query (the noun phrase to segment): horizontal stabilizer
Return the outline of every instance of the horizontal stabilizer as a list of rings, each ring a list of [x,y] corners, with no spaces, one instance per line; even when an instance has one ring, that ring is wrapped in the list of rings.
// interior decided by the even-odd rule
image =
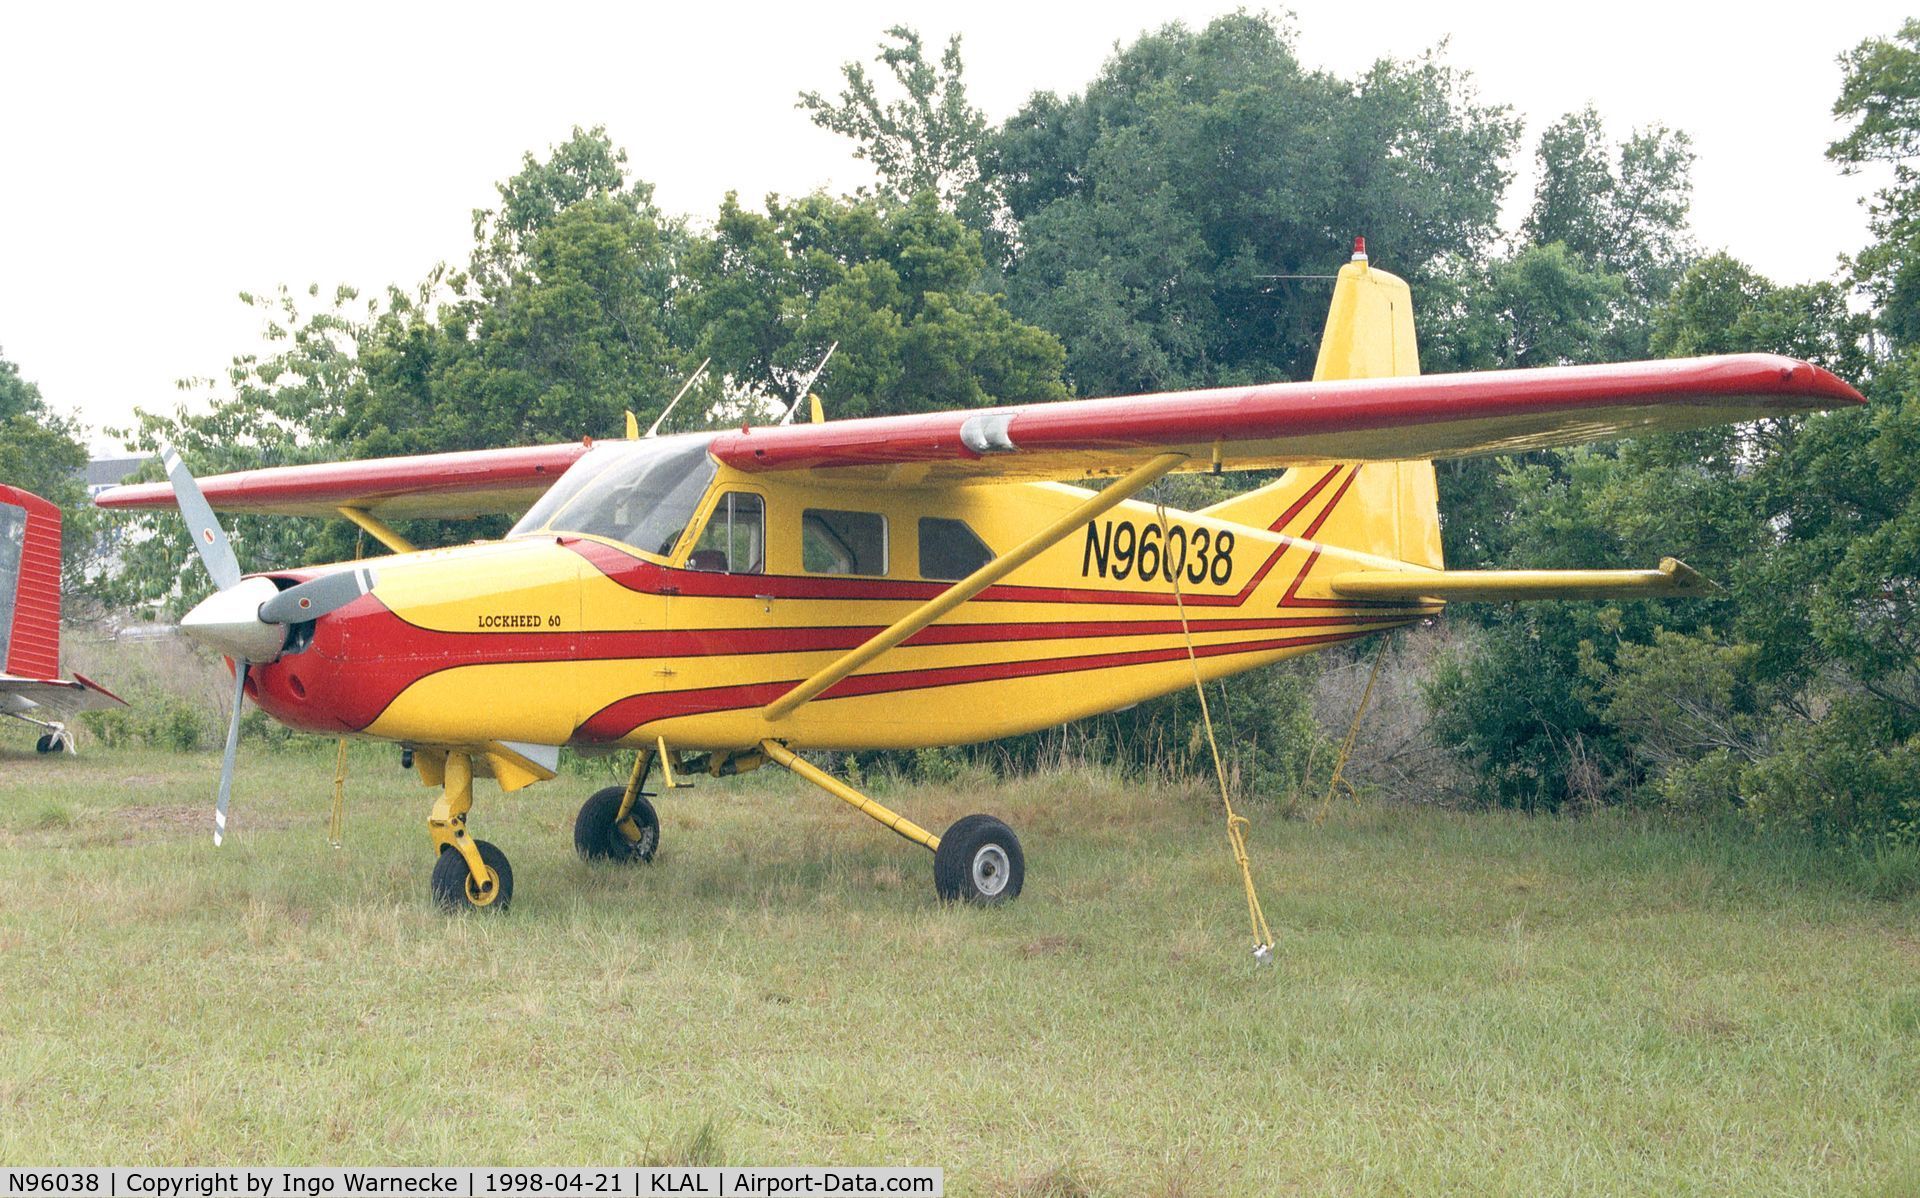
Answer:
[[[0,714],[20,715],[32,712],[65,721],[80,712],[126,705],[125,701],[84,676],[76,674],[73,680],[25,678],[0,673]]]
[[[1694,569],[1669,556],[1652,570],[1496,570],[1492,571],[1372,570],[1341,573],[1330,578],[1331,589],[1341,597],[1374,599],[1509,600],[1698,597],[1718,589]]]

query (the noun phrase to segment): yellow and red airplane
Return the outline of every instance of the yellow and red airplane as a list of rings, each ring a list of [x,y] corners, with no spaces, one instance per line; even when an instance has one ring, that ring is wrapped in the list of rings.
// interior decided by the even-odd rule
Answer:
[[[1444,569],[1432,459],[1559,446],[1863,403],[1847,383],[1804,361],[1761,355],[1420,377],[1407,284],[1369,265],[1360,245],[1339,275],[1313,381],[640,438],[548,446],[268,469],[194,480],[169,452],[171,482],[116,488],[97,499],[107,509],[179,506],[220,589],[183,619],[183,630],[234,660],[237,691],[216,811],[216,841],[223,835],[241,693],[292,728],[398,742],[439,797],[430,816],[434,895],[447,906],[504,910],[513,890],[507,857],[467,831],[475,777],[492,776],[507,792],[553,777],[560,748],[640,750],[630,781],[588,798],[576,821],[575,844],[586,857],[646,862],[659,846],[659,818],[641,788],[652,769],[725,775],[776,762],[933,852],[936,890],[943,899],[1001,903],[1021,892],[1025,864],[1017,836],[997,818],[972,814],[937,836],[817,769],[800,752],[952,745],[1017,734],[1106,711],[1431,616],[1447,599],[1696,594],[1703,580],[1672,558],[1653,570],[1456,572]],[[395,551],[395,557],[243,576],[211,510],[347,517]],[[1168,472],[1285,468],[1277,482],[1198,511],[1173,511],[1138,497]],[[504,540],[415,552],[387,520],[520,513]],[[1098,491],[1058,480],[1111,480]]]

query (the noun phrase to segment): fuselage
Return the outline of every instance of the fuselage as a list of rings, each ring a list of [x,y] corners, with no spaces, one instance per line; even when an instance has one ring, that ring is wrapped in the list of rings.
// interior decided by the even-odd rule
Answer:
[[[279,660],[254,668],[248,685],[262,709],[295,728],[433,745],[509,742],[586,747],[667,743],[683,749],[737,749],[772,736],[802,748],[904,748],[963,743],[1016,734],[1123,707],[1193,684],[1194,663],[1208,680],[1407,623],[1435,610],[1435,604],[1335,599],[1323,581],[1335,571],[1378,560],[1313,540],[1311,535],[1347,494],[1337,466],[1305,494],[1289,534],[1137,502],[1123,503],[790,716],[770,722],[761,710],[785,691],[1084,501],[1088,490],[1053,483],[915,489],[816,485],[799,475],[750,475],[702,460],[691,480],[653,480],[644,505],[621,504],[612,481],[563,483],[506,540],[374,559],[375,590],[297,632]]]

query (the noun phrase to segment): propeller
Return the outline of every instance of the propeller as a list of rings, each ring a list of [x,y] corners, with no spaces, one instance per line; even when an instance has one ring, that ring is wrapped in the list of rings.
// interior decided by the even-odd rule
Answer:
[[[176,448],[163,444],[160,455],[181,512],[216,590],[180,620],[181,632],[234,660],[235,690],[216,799],[214,837],[216,848],[224,841],[247,677],[250,667],[276,661],[285,646],[291,625],[317,620],[373,590],[375,573],[364,567],[327,574],[281,591],[270,578],[244,578],[228,538]]]

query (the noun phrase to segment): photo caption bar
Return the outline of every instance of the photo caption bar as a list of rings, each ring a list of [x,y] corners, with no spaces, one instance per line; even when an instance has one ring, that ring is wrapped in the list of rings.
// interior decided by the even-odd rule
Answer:
[[[173,1167],[9,1168],[0,1171],[0,1198],[341,1198],[355,1195],[464,1198],[540,1198],[588,1196],[643,1198],[652,1195],[676,1195],[682,1198],[731,1198],[737,1196],[832,1195],[876,1194],[944,1197],[944,1170],[939,1168],[876,1167],[526,1168],[222,1168]]]

